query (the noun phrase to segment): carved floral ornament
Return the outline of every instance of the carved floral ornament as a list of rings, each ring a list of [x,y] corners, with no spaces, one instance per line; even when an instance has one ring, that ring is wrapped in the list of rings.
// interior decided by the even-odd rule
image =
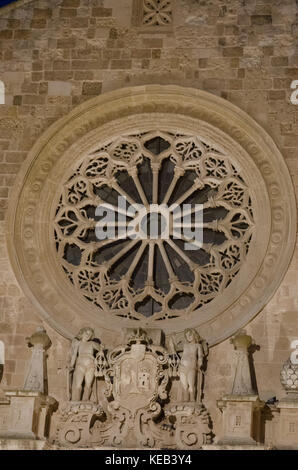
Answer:
[[[65,179],[54,218],[54,232],[57,253],[64,271],[71,284],[100,311],[108,310],[112,316],[140,321],[147,317],[149,322],[157,325],[160,321],[182,317],[209,303],[229,286],[246,260],[254,228],[254,222],[249,189],[228,156],[205,142],[197,135],[175,134],[171,132],[151,130],[137,135],[120,135],[84,157],[75,169]],[[133,216],[124,217],[125,208],[117,204],[120,195],[131,205],[148,206],[154,204],[155,210],[163,204],[169,207],[179,207],[184,203],[193,202],[186,206],[193,216],[202,211],[204,226],[204,240],[202,245],[198,240],[190,251],[186,242],[187,230],[180,231],[174,210],[172,225],[166,237],[162,237],[166,224],[165,215],[160,214],[160,231],[154,239],[149,232],[146,239],[130,239],[128,230],[122,233]],[[102,204],[111,204],[115,212],[115,228],[122,237],[105,238],[101,241],[96,238],[96,208]],[[145,214],[140,223],[143,233],[147,236],[146,223],[147,219]],[[194,230],[196,222],[189,217],[188,225]]]
[[[172,27],[173,21],[174,11],[173,4],[172,0],[133,0],[132,15],[132,24],[140,28],[145,32],[149,29],[153,31],[160,30],[164,30]]]
[[[143,24],[150,26],[163,26],[168,25],[172,23],[172,6],[170,0],[143,0]]]
[[[225,339],[250,320],[272,296],[286,271],[294,248],[296,220],[295,202],[290,178],[282,156],[270,137],[246,114],[226,101],[205,92],[182,87],[153,85],[115,91],[86,102],[52,126],[36,143],[17,181],[8,217],[8,244],[13,267],[23,289],[39,308],[41,315],[65,336],[70,337],[85,324],[92,324],[101,334],[104,329],[116,332],[125,327],[160,327],[167,333],[184,330],[185,325],[197,328],[210,345]],[[127,238],[115,243],[97,240],[94,234],[96,221],[95,208],[102,201],[113,205],[117,195],[125,195],[129,203],[199,203],[203,205],[203,245],[197,250],[185,251],[182,239],[174,239],[172,232],[168,240],[131,240]]]

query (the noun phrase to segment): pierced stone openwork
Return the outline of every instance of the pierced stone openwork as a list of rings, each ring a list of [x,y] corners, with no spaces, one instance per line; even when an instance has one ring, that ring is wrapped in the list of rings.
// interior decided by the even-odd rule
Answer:
[[[147,26],[166,26],[172,23],[172,9],[171,0],[143,0],[143,24]]]
[[[123,328],[162,328],[166,335],[184,331],[185,327],[196,328],[211,346],[232,335],[252,319],[274,294],[288,268],[295,244],[296,230],[296,205],[290,177],[283,158],[270,136],[244,112],[227,101],[203,91],[173,86],[153,85],[116,90],[87,101],[50,127],[35,144],[21,170],[11,195],[7,220],[7,245],[12,266],[21,288],[34,304],[43,319],[69,339],[86,324],[91,324],[98,336],[107,335],[114,344],[119,344]],[[184,225],[191,230],[178,232],[174,210],[169,219],[169,236],[164,236],[165,215],[158,210],[142,218],[139,224],[146,236],[133,240],[128,236],[120,240],[98,239],[95,231],[104,217],[95,214],[96,208],[104,203],[116,207],[118,195],[126,196],[127,206],[135,202],[144,206],[166,202],[168,206],[190,204],[191,218]],[[197,214],[203,215],[203,239],[193,240],[191,234]],[[114,230],[119,231],[128,226],[135,215],[124,222],[117,216]],[[147,237],[153,220],[159,222],[156,237]],[[186,249],[186,244],[198,242],[197,250]]]
[[[224,291],[238,274],[246,258],[254,228],[253,215],[249,190],[241,174],[231,161],[230,157],[216,146],[204,141],[199,136],[152,131],[136,135],[121,136],[104,144],[83,159],[64,184],[55,216],[54,229],[57,253],[64,271],[69,280],[82,294],[100,310],[106,310],[119,317],[137,320],[147,317],[154,321],[177,318],[202,307]],[[166,205],[170,210],[168,233],[163,238],[161,229],[153,238],[147,229],[148,217],[144,217],[140,224],[146,237],[132,239],[127,228],[133,218],[140,219],[139,211],[123,220],[125,210],[117,203],[122,196],[128,204],[144,207]],[[114,209],[115,237],[101,240],[96,236],[96,208],[108,203]],[[203,223],[203,240],[190,238],[199,229],[196,216],[200,216]],[[184,209],[184,219],[174,211],[176,207]]]

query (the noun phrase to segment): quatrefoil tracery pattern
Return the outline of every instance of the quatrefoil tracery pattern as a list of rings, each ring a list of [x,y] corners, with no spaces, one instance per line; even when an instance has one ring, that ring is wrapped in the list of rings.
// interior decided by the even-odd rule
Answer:
[[[180,135],[168,132],[147,132],[142,134],[118,137],[87,156],[64,184],[54,222],[54,232],[57,254],[63,269],[70,282],[91,302],[100,310],[109,311],[117,317],[141,320],[145,317],[152,322],[179,317],[186,315],[210,302],[227,288],[238,274],[246,259],[254,229],[252,204],[247,185],[228,155],[194,135]],[[98,240],[95,235],[96,218],[94,209],[101,204],[110,203],[118,214],[118,196],[124,196],[129,204],[191,204],[193,216],[196,212],[195,204],[203,204],[203,244],[196,250],[187,251],[184,246],[188,239],[171,227],[169,239],[144,239]],[[116,229],[121,231],[121,221],[116,222]]]
[[[172,23],[172,9],[171,0],[143,0],[143,24],[147,26],[166,26]]]

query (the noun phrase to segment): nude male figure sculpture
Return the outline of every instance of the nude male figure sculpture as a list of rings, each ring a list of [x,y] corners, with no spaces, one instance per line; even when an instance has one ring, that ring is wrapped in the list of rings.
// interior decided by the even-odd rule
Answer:
[[[185,341],[182,352],[179,355],[179,361],[178,374],[181,384],[179,391],[178,400],[185,402],[201,402],[202,396],[202,387],[204,358],[208,353],[207,343],[203,340],[195,329],[188,328],[184,332]],[[172,338],[172,343],[175,351],[177,350]]]
[[[101,346],[97,342],[93,341],[94,335],[94,329],[87,327],[86,328],[82,328],[72,342],[69,361],[69,373],[72,378],[72,382],[70,379],[69,390],[69,399],[73,401],[89,401],[92,390],[92,385],[94,380],[96,367],[95,359],[95,355],[101,350]]]

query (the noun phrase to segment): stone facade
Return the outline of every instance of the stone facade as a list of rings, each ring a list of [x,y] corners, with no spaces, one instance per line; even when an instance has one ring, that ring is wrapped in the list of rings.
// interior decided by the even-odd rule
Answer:
[[[220,97],[237,106],[257,122],[272,138],[283,156],[290,173],[296,193],[298,182],[297,148],[298,144],[298,107],[290,102],[291,82],[298,78],[297,27],[297,5],[295,1],[237,0],[226,1],[172,0],[165,20],[155,19],[143,11],[141,2],[134,0],[19,0],[16,4],[0,9],[0,79],[5,83],[6,103],[0,106],[0,298],[0,340],[5,344],[5,361],[2,388],[22,388],[31,357],[26,340],[42,322],[38,309],[28,298],[16,279],[8,256],[5,219],[9,204],[17,189],[13,185],[17,175],[21,172],[28,153],[43,133],[60,118],[64,117],[78,105],[101,94],[138,85],[179,85],[209,92]],[[280,400],[284,394],[279,380],[280,369],[289,356],[291,342],[298,338],[298,326],[296,288],[298,280],[298,252],[296,248],[288,269],[279,287],[263,309],[245,328],[259,347],[254,354],[255,373],[260,400],[265,401],[275,396]],[[216,404],[218,399],[231,391],[234,377],[232,347],[227,340],[210,348],[205,379],[204,403],[212,417],[214,435],[223,435],[222,415]],[[53,344],[48,353],[48,394],[60,403],[66,400],[66,355],[71,343],[44,320],[43,324]],[[104,339],[106,345],[115,346],[112,335]],[[57,418],[53,414],[53,430]]]

